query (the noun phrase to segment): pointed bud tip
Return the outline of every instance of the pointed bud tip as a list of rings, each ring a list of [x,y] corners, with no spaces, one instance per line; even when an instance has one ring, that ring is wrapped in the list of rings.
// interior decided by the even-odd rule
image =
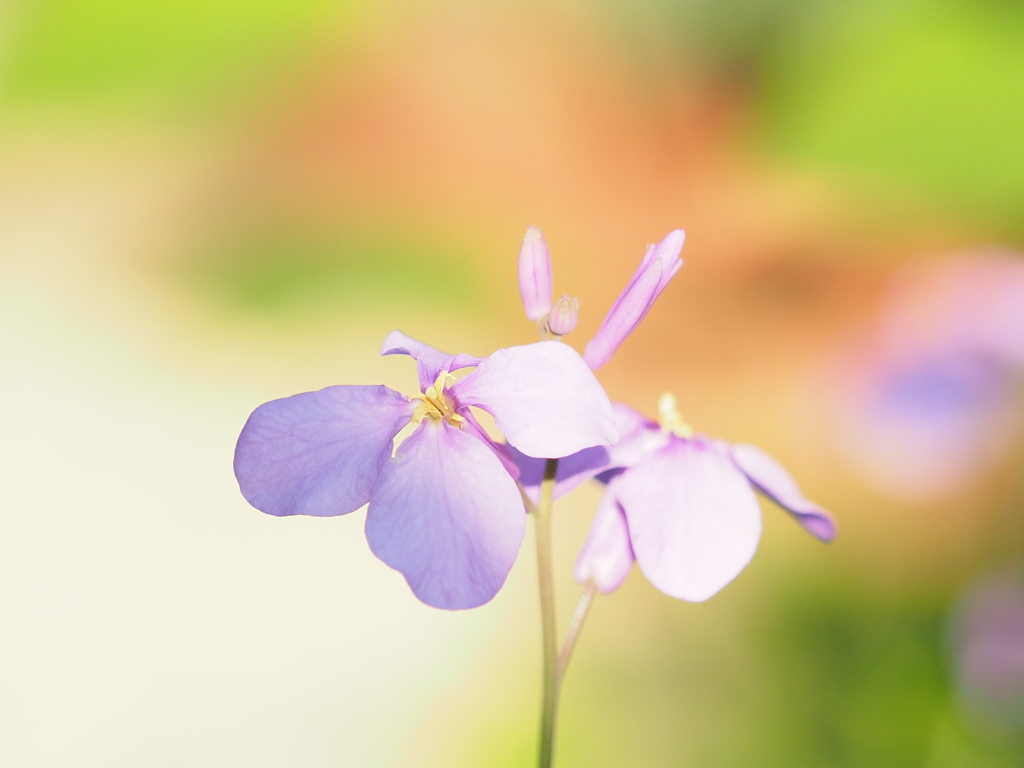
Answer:
[[[547,320],[548,329],[553,335],[563,336],[573,331],[577,325],[580,305],[579,299],[563,294],[554,304]]]
[[[685,242],[685,230],[673,230],[664,237],[655,247],[654,258],[658,259],[663,265],[663,271],[667,268],[668,272],[664,276],[665,283],[683,264],[680,254]]]

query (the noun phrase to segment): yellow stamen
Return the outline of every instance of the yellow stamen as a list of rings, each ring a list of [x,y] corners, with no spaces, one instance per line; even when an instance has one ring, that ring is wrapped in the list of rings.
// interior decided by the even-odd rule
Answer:
[[[461,428],[466,420],[454,411],[454,405],[450,398],[444,393],[444,388],[449,380],[455,381],[455,377],[447,371],[442,371],[433,385],[427,388],[423,394],[411,396],[409,400],[419,400],[423,401],[416,407],[412,417],[412,421],[419,422],[424,418],[429,418],[433,420],[445,420],[454,427]]]
[[[691,438],[694,433],[693,428],[683,420],[678,410],[676,397],[673,393],[665,392],[659,399],[658,405],[659,415],[659,423],[664,433],[670,433],[682,438]]]

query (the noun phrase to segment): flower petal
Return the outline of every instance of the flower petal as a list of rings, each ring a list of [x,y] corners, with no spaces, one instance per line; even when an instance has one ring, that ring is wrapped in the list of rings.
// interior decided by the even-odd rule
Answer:
[[[515,482],[520,476],[520,469],[516,462],[515,449],[506,443],[497,442],[490,437],[469,408],[463,408],[459,413],[466,421],[465,431],[475,436],[489,447]]]
[[[553,498],[561,497],[581,484],[613,466],[611,460],[608,448],[604,446],[593,446],[560,459],[558,463]],[[539,502],[540,488],[547,459],[528,456],[509,445],[510,452],[519,471],[518,479],[527,495],[535,504]]]
[[[746,478],[727,456],[705,442],[672,437],[664,447],[648,455],[635,467],[628,470],[615,480],[617,496],[626,514],[633,550],[640,568],[655,587],[673,597],[696,602],[708,599],[738,575],[754,556],[761,533],[761,520],[759,506]]]
[[[499,350],[481,363],[476,371],[452,385],[450,390],[462,406],[476,406],[491,413],[508,442],[527,455],[548,458],[560,458],[592,446],[614,444],[618,438],[610,402],[591,371],[571,347],[556,341],[546,341],[528,345]]]
[[[635,560],[625,515],[616,497],[617,481],[613,481],[606,490],[597,509],[587,538],[575,564],[574,577],[580,585],[591,579],[601,593],[608,594],[618,589],[628,576]]]
[[[590,447],[560,459],[556,473],[556,482],[553,495],[556,499],[566,494],[584,482],[610,471],[632,466],[639,462],[645,452],[663,444],[658,426],[627,405],[612,402],[613,417],[620,439],[615,445]],[[546,459],[528,456],[515,448],[511,448],[513,458],[520,471],[518,478],[528,497],[535,503],[539,503],[539,489],[543,476]]]
[[[453,371],[478,365],[482,359],[466,354],[450,355],[422,342],[412,338],[395,329],[390,333],[385,340],[380,353],[383,356],[397,354],[405,354],[414,358],[417,362],[418,377],[421,390],[425,392],[428,387],[434,384],[441,371]]]
[[[264,403],[251,414],[238,439],[234,459],[234,468],[243,496],[257,509],[276,516],[296,515],[333,516],[350,513],[367,503],[382,466],[391,455],[393,438],[411,418],[415,406],[399,393],[381,385],[369,386],[334,386]]]
[[[385,464],[371,498],[366,520],[366,536],[374,555],[403,574],[418,599],[431,606],[450,610],[473,608],[490,601],[502,586],[517,556],[525,531],[525,512],[514,482],[491,450],[477,438],[442,421],[427,420],[399,447],[395,458]]]
[[[620,439],[617,443],[608,448],[611,460],[610,466],[621,467],[631,467],[638,463],[646,452],[662,447],[667,439],[656,422],[651,421],[630,406],[617,402],[612,404],[613,416]]]
[[[834,539],[836,532],[835,522],[826,510],[805,498],[793,478],[785,468],[764,451],[754,446],[745,444],[735,444],[730,447],[731,456],[738,467],[744,473],[755,488],[791,514],[810,534],[823,541],[830,542]]]
[[[642,321],[657,298],[682,265],[679,255],[685,241],[685,233],[681,230],[672,231],[656,246],[649,247],[631,281],[616,300],[603,321],[596,335],[586,346],[584,359],[594,371],[607,363],[617,349]]]

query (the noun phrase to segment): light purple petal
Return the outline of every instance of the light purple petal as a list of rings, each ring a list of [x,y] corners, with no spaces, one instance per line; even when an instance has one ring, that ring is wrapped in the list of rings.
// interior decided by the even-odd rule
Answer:
[[[571,347],[556,341],[546,341],[528,345],[499,350],[481,363],[476,371],[452,385],[450,390],[462,406],[477,406],[493,415],[497,426],[510,444],[529,456],[559,458],[591,446],[615,444],[618,438],[610,402],[591,371]]]
[[[639,462],[645,452],[664,443],[658,440],[660,428],[634,409],[624,404],[612,402],[613,416],[620,440],[613,446],[594,446],[560,459],[556,473],[556,482],[553,494],[554,498],[559,498],[586,481],[608,471],[632,466]],[[537,504],[539,500],[539,487],[543,478],[545,459],[530,457],[512,447],[512,455],[520,471],[519,481],[523,486],[529,498]]]
[[[635,560],[629,534],[625,514],[619,504],[615,494],[617,482],[613,482],[606,490],[597,509],[587,538],[575,564],[574,575],[577,582],[582,584],[592,579],[599,592],[607,594],[618,589],[627,577]]]
[[[754,446],[745,444],[735,444],[730,447],[730,452],[735,463],[759,491],[793,515],[796,519],[810,534],[823,541],[830,542],[834,539],[836,532],[835,522],[826,510],[805,498],[793,478],[785,468],[764,451]]]
[[[237,442],[233,466],[243,495],[257,509],[276,516],[296,515],[333,516],[350,513],[367,503],[382,466],[391,455],[393,437],[410,421],[415,405],[400,394],[382,385],[369,386],[334,386],[265,403],[251,414]]]
[[[593,446],[560,459],[556,471],[556,479],[553,495],[556,499],[566,494],[587,480],[612,467],[609,450],[606,446]],[[539,503],[540,488],[547,459],[527,456],[513,447],[509,446],[513,459],[519,470],[518,478],[529,498],[535,503]]]
[[[461,416],[466,419],[465,431],[475,436],[491,449],[513,480],[518,480],[520,476],[520,469],[517,463],[514,449],[506,443],[500,443],[493,440],[479,423],[476,417],[469,408],[464,408],[459,410]]]
[[[681,230],[672,231],[656,246],[649,247],[632,279],[610,309],[596,335],[587,345],[583,358],[594,371],[607,363],[621,344],[635,329],[646,315],[657,298],[682,265],[679,255],[685,239],[685,233]]]
[[[759,506],[749,483],[730,458],[705,442],[671,437],[667,445],[648,455],[635,467],[628,470],[615,480],[618,498],[626,514],[633,550],[640,568],[654,586],[673,597],[696,602],[708,599],[738,575],[754,556],[761,533],[761,520]]]
[[[419,384],[422,392],[433,385],[441,371],[453,371],[478,365],[482,359],[466,354],[450,355],[422,342],[412,338],[395,329],[387,336],[380,352],[382,356],[397,354],[409,355],[417,361]]]
[[[612,467],[631,467],[638,463],[646,452],[662,446],[666,439],[657,423],[650,420],[628,405],[616,402],[612,404],[614,421],[620,437],[619,442],[608,448]]]
[[[489,448],[475,437],[440,420],[424,419],[420,427],[398,448],[395,458],[385,464],[372,494],[366,520],[366,536],[374,554],[405,577],[417,598],[431,606],[450,610],[474,608],[491,600],[501,587],[518,554],[525,530],[525,511],[515,483]]]
[[[539,320],[549,313],[552,307],[552,271],[548,248],[542,233],[537,227],[531,226],[526,232],[519,256],[518,267],[519,288],[527,317],[533,321]]]

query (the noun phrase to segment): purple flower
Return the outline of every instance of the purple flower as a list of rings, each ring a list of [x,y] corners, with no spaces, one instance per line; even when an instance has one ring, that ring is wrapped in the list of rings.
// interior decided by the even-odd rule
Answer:
[[[866,482],[895,498],[917,501],[932,500],[957,491],[996,463],[1005,454],[1022,425],[1014,374],[995,361],[979,354],[951,353],[883,360],[861,357],[861,367],[847,371],[839,388],[841,407],[837,411],[839,445],[847,461]]]
[[[548,247],[542,233],[537,227],[531,226],[526,232],[519,256],[518,268],[519,288],[527,317],[533,321],[539,321],[552,310],[552,271]]]
[[[608,362],[617,349],[642,321],[661,292],[683,264],[679,256],[685,240],[685,233],[681,230],[673,230],[657,245],[649,246],[638,268],[630,282],[612,306],[595,336],[586,346],[584,358],[592,370],[596,370]]]
[[[846,359],[836,375],[838,435],[845,456],[866,481],[893,496],[917,501],[933,499],[954,492],[988,469],[1006,454],[1022,424],[1018,385],[1024,365],[1024,264],[1019,257],[994,254],[946,260],[901,273],[871,339]]]
[[[566,345],[551,341],[499,350],[486,359],[447,354],[395,331],[387,337],[381,354],[407,354],[416,359],[421,393],[409,399],[384,386],[334,386],[265,403],[252,412],[236,445],[234,468],[243,495],[255,508],[272,515],[344,516],[369,502],[365,530],[373,554],[403,574],[416,596],[427,605],[449,609],[473,608],[489,601],[500,589],[516,557],[524,535],[525,517],[508,446],[491,441],[478,423],[470,406],[489,412],[511,446],[530,456],[559,457],[618,439],[608,398],[579,355]],[[419,425],[392,453],[394,437],[411,421]],[[451,372],[472,367],[477,370],[456,381]]]
[[[694,434],[680,419],[672,395],[664,395],[660,403],[660,425],[648,420],[628,406],[614,404],[620,442],[605,449],[606,461],[600,465],[590,448],[591,462],[582,461],[579,454],[559,462],[577,470],[575,475],[556,476],[556,496],[592,476],[608,483],[588,536],[576,563],[575,576],[580,583],[592,579],[600,592],[613,592],[626,579],[634,558],[653,585],[670,596],[691,601],[705,601],[736,577],[753,557],[761,534],[761,519],[755,489],[790,512],[809,533],[826,542],[834,539],[836,525],[824,509],[804,498],[790,474],[770,456],[754,446],[728,443]],[[535,472],[533,462],[525,461],[520,481],[532,492]]]

